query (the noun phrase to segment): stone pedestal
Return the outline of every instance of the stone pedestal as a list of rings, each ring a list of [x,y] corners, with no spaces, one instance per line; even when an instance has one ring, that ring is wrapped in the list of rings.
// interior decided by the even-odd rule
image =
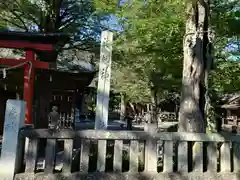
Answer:
[[[178,122],[160,122],[162,123],[155,124],[145,123],[144,127],[144,131],[148,133],[150,136],[153,133],[170,132],[177,132],[178,126]],[[157,156],[159,159],[160,166],[163,166],[163,150],[164,142],[160,140],[154,143],[157,143],[155,148],[157,149]],[[174,145],[173,149],[175,147],[175,143]],[[150,161],[149,163],[151,164],[152,162]],[[174,151],[175,153],[175,148]]]
[[[19,143],[21,142],[19,136],[19,131],[24,125],[24,124],[26,105],[24,101],[16,100],[8,100],[6,106],[5,117],[4,128],[2,144],[2,149],[0,161],[0,179],[3,180],[13,180],[15,172],[19,170],[21,164],[20,163],[23,147],[22,148],[23,143]]]
[[[144,131],[146,132],[153,133],[160,132],[158,133],[163,132],[177,132],[178,128],[178,122],[160,122],[162,123],[155,124],[149,123],[145,123],[144,126]]]
[[[158,132],[158,129],[157,124],[147,123],[145,123],[144,126],[144,131],[150,133],[154,133]]]

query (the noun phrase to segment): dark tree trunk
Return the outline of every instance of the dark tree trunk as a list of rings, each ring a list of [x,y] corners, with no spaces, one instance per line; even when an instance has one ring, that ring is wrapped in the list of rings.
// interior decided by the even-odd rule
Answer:
[[[209,50],[209,0],[193,0],[187,4],[187,12],[186,33],[184,39],[184,61],[183,65],[182,90],[182,94],[179,115],[179,132],[205,132],[206,128],[205,115],[205,101],[206,97],[207,81],[209,66],[211,59],[208,58]]]
[[[120,109],[120,120],[123,121],[126,115],[126,108],[127,104],[125,96],[122,92],[121,94],[121,98]]]
[[[157,93],[156,88],[152,88],[151,91],[152,108],[151,111],[152,111],[151,114],[152,115],[151,119],[151,123],[157,124],[157,119],[158,109],[157,105],[158,107],[157,98]]]

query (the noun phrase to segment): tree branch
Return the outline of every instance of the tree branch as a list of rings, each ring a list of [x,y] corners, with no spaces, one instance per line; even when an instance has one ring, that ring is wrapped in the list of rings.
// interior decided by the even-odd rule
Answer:
[[[0,19],[1,19],[6,22],[11,24],[21,29],[25,29],[25,27],[23,26],[18,25],[20,24],[15,23],[12,21],[2,17],[0,17]]]
[[[24,28],[28,33],[28,29],[25,23],[21,17],[12,9],[7,6],[9,5],[4,2],[2,2],[2,3],[6,9],[20,21],[24,27]]]
[[[77,18],[70,18],[64,22],[60,24],[59,30],[61,30],[70,26],[76,19]]]
[[[56,15],[55,28],[59,29],[60,28],[61,20],[60,15],[61,7],[63,0],[59,0],[58,3],[57,5],[56,3],[57,9],[55,13],[56,13]]]
[[[29,17],[29,21],[30,20],[34,23],[40,28],[40,25],[36,18],[30,13],[28,13],[26,14],[20,3],[16,0],[15,1],[20,9],[21,9],[21,14],[26,16]]]
[[[71,8],[75,6],[72,5],[69,5],[69,7],[65,9],[65,11],[63,13],[60,17],[60,21],[62,21],[66,16],[71,9]]]

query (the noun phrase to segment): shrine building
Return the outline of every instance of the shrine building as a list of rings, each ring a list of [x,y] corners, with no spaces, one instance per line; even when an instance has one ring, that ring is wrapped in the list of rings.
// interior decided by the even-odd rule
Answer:
[[[48,116],[52,106],[57,106],[60,114],[63,121],[71,122],[74,127],[76,108],[80,108],[82,102],[82,98],[86,88],[90,84],[96,73],[92,70],[76,69],[74,71],[59,69],[56,64],[57,55],[65,44],[69,40],[69,36],[65,34],[48,34],[0,31],[0,48],[19,50],[25,53],[24,58],[17,57],[13,58],[3,57],[5,58],[0,58],[0,115],[0,134],[2,134],[3,129],[5,106],[7,99],[18,99],[26,101],[26,115],[25,124],[34,124],[35,128],[47,128],[48,124]],[[71,62],[71,58],[67,60]]]

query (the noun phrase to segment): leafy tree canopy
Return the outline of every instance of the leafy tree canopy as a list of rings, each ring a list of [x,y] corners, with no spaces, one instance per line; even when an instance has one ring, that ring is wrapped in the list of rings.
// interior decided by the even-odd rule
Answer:
[[[94,44],[96,40],[99,36],[102,29],[101,21],[107,17],[96,13],[96,9],[93,2],[90,0],[23,0],[5,0],[0,2],[0,27],[14,30],[27,31],[32,31],[48,33],[64,32],[67,33],[72,34],[69,44],[68,48],[88,49]]]
[[[158,0],[146,2],[139,0],[133,2],[135,3],[126,2],[118,6],[115,3],[108,5],[102,1],[99,7],[108,7],[107,11],[114,13],[119,21],[119,25],[122,31],[117,33],[114,47],[113,68],[113,87],[117,90],[126,94],[129,99],[134,102],[150,102],[151,96],[151,91],[154,89],[160,98],[164,97],[167,91],[179,91],[179,86],[181,81],[182,61],[182,38],[184,31],[184,3],[179,1],[174,1],[166,0],[165,2]]]

